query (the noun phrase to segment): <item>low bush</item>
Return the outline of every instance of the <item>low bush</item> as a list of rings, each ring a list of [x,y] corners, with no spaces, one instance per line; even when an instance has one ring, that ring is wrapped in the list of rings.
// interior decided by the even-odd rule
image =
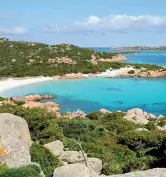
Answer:
[[[6,169],[0,170],[0,177],[40,177],[40,168],[35,165],[30,165],[25,167],[19,168]]]
[[[3,170],[8,169],[8,168],[7,164],[3,163],[0,163],[0,171]]]
[[[128,74],[134,74],[136,72],[134,70],[130,70],[129,72],[128,70]]]
[[[46,177],[52,177],[53,173],[55,169],[56,168],[62,165],[59,159],[57,158],[59,157],[54,156],[50,151],[43,146],[37,143],[33,143],[30,149],[31,158],[32,162],[36,162],[36,163],[40,164],[41,167]]]
[[[0,101],[2,101],[7,100],[5,98],[1,97],[0,96]]]
[[[28,109],[21,106],[15,105],[4,105],[0,106],[0,113],[5,113],[7,112],[23,118],[27,121],[31,135],[33,141],[38,141],[44,144],[44,143],[48,143],[51,141],[53,141],[59,139],[63,141],[64,138],[62,130],[55,122],[53,123],[52,121],[56,119],[55,114],[46,111],[46,110],[38,108]]]
[[[25,104],[25,101],[17,101],[15,100],[14,102],[15,104],[20,106]]]

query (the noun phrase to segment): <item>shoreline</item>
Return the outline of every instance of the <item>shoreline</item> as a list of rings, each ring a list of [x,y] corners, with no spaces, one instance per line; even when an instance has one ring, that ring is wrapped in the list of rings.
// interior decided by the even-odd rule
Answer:
[[[52,77],[45,77],[40,76],[36,77],[30,77],[14,78],[5,78],[1,80],[0,81],[0,94],[6,90],[7,90],[21,86],[27,85],[31,84],[36,83],[47,81],[53,80],[56,78]]]
[[[42,82],[54,80],[62,80],[83,79],[94,77],[103,78],[132,78],[136,77],[143,78],[165,78],[166,75],[159,77],[158,76],[158,75],[151,76],[141,75],[143,76],[137,75],[141,70],[142,69],[135,69],[131,66],[132,67],[128,67],[117,69],[111,70],[107,70],[104,72],[99,73],[95,74],[94,73],[86,74],[78,73],[76,74],[72,73],[61,76],[44,77],[42,76],[30,77],[12,78],[1,78],[0,81],[0,94],[5,91],[7,90],[21,86],[37,83]],[[134,71],[134,73],[133,74],[129,74],[129,71]]]

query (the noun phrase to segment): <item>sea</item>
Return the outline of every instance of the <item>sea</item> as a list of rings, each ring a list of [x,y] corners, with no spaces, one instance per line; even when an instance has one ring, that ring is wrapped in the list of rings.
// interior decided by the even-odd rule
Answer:
[[[166,79],[164,78],[151,79],[139,78],[93,78],[75,80],[61,80],[47,81],[39,83],[31,84],[4,91],[1,95],[2,96],[10,97],[15,96],[25,96],[25,95],[38,93],[39,94],[50,94],[55,96],[55,99],[51,100],[60,104],[62,113],[69,111],[75,111],[79,109],[87,113],[93,112],[103,108],[113,111],[126,111],[133,108],[140,108],[146,111],[157,115],[161,114],[166,116]],[[166,66],[166,51],[140,51],[135,53],[125,54],[128,59],[127,63],[157,64],[162,66]],[[95,48],[99,51],[111,52],[115,52],[117,51],[112,51],[108,48]]]

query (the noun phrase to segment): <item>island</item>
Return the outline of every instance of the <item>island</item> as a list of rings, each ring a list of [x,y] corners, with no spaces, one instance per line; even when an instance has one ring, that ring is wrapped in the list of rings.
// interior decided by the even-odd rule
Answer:
[[[143,51],[141,50],[148,51],[166,51],[166,46],[151,47],[147,46],[130,46],[132,47],[128,46],[123,46],[125,47],[113,47],[109,50],[113,50],[128,51]]]

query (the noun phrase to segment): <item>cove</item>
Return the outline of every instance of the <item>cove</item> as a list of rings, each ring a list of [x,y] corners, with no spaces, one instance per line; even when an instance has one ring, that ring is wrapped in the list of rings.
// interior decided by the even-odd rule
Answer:
[[[38,93],[39,94],[49,94],[57,96],[53,101],[61,105],[61,112],[74,111],[80,109],[87,113],[95,111],[104,108],[114,111],[120,110],[125,111],[132,108],[140,108],[148,112],[156,114],[156,115],[161,114],[166,115],[166,93],[165,95],[166,87],[166,79],[153,79],[131,78],[87,78],[89,79],[71,80],[60,80],[48,81],[34,84],[26,85],[9,90],[7,90],[0,95],[8,97],[17,96],[25,96],[25,95]]]

